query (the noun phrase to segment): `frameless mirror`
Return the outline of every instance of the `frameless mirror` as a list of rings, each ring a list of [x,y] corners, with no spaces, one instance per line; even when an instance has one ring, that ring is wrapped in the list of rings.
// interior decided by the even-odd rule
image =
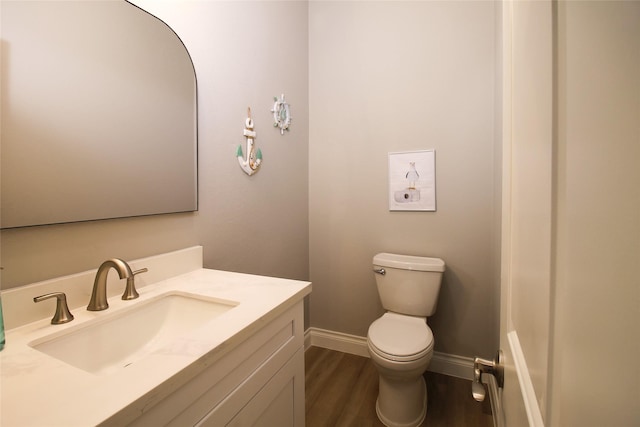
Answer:
[[[2,0],[1,7],[2,63],[1,92],[2,96],[1,163],[1,226],[5,228],[190,211],[197,210],[197,113],[195,72],[190,56],[179,38],[165,23],[126,1],[20,1]]]

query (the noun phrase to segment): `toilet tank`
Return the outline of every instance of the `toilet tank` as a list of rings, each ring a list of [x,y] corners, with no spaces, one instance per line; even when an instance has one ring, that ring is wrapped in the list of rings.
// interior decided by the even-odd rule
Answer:
[[[423,317],[432,316],[435,312],[443,274],[445,270],[445,264],[443,260],[436,258],[381,253],[374,256],[373,262],[378,292],[383,306],[385,310],[403,314]]]

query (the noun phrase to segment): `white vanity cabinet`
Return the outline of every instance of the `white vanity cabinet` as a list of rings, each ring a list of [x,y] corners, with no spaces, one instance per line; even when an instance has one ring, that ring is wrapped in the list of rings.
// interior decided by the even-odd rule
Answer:
[[[305,407],[304,400],[304,362],[303,303],[301,299],[271,320],[258,319],[244,337],[238,336],[237,342],[231,342],[209,355],[205,368],[195,372],[181,372],[166,382],[175,382],[175,389],[151,407],[140,413],[130,409],[140,406],[134,404],[111,417],[101,424],[107,426],[213,426],[304,426]]]
[[[110,309],[97,312],[85,310],[96,272],[92,270],[3,291],[2,297],[7,343],[0,355],[0,383],[3,389],[0,404],[0,425],[32,427],[50,426],[220,426],[304,426],[304,371],[303,300],[311,291],[311,282],[230,272],[202,268],[202,247],[193,247],[129,262],[132,268],[149,268],[138,286],[139,298],[127,302],[120,298],[124,285],[114,274],[108,288]],[[65,292],[75,318],[64,325],[51,325],[52,305],[33,304],[33,297],[52,292]],[[38,347],[44,343],[54,344],[59,351],[53,354]],[[196,310],[203,302],[213,303],[208,314]],[[99,369],[84,363],[102,359]],[[180,301],[184,305],[165,304],[161,301]],[[168,309],[149,311],[149,307]]]

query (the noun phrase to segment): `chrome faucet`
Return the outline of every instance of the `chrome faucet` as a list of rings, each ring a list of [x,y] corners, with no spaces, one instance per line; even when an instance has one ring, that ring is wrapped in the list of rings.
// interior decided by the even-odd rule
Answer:
[[[120,259],[114,258],[106,261],[101,264],[97,271],[90,301],[87,307],[88,311],[100,311],[108,308],[106,289],[106,282],[108,273],[110,268],[114,268],[118,273],[120,279],[127,279],[126,288],[122,298],[126,300],[130,299],[134,299],[139,296],[135,288],[134,278],[135,274],[147,271],[147,269],[142,269],[135,272],[132,272],[128,264],[124,261]]]

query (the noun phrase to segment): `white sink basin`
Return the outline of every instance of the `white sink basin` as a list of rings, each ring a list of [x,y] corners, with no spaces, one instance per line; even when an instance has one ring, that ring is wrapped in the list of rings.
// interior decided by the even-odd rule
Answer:
[[[96,374],[108,374],[127,367],[167,344],[199,327],[235,307],[238,303],[230,301],[199,297],[183,293],[172,293],[163,295],[151,300],[137,303],[130,308],[107,314],[103,317],[65,330],[60,335],[54,334],[34,341],[28,344],[39,351],[85,371]]]

